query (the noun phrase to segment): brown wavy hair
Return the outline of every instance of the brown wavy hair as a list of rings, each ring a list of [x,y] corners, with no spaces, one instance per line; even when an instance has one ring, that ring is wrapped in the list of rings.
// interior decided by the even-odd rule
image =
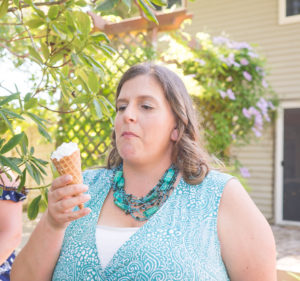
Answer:
[[[199,125],[195,109],[194,109],[191,97],[190,97],[184,84],[177,74],[165,67],[151,63],[142,63],[131,67],[123,75],[117,87],[116,98],[117,99],[120,93],[121,89],[125,82],[140,75],[148,75],[154,78],[161,86],[174,114],[178,131],[178,138],[174,145],[172,155],[172,161],[179,169],[182,174],[185,181],[190,184],[199,184],[205,177],[211,168],[211,158],[207,152],[200,143]],[[107,161],[107,168],[112,168],[118,166],[122,161],[116,146],[116,140],[115,133],[113,130],[112,139],[112,149],[109,154]]]

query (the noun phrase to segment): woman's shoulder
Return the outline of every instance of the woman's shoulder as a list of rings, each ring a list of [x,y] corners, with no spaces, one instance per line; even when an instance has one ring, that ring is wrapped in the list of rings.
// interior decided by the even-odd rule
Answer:
[[[211,169],[207,174],[203,180],[201,184],[203,184],[211,186],[217,186],[221,188],[222,189],[224,189],[225,186],[230,179],[234,178],[234,176],[226,172],[219,170],[215,169]]]
[[[111,178],[111,177],[113,173],[113,169],[108,169],[104,167],[99,167],[101,168],[89,168],[83,171],[82,175],[83,177],[83,182],[86,184],[92,184],[98,181],[100,177],[102,179]]]

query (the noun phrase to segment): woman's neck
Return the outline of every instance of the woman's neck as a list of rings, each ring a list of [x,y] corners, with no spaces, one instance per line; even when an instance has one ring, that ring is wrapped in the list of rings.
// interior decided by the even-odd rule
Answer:
[[[134,166],[133,164],[124,162],[123,165],[123,171],[125,182],[125,189],[126,193],[132,194],[138,197],[145,196],[150,190],[154,188],[162,177],[165,172],[171,165],[171,160],[167,161],[162,161],[159,163],[152,164],[148,163],[144,165],[139,164]]]

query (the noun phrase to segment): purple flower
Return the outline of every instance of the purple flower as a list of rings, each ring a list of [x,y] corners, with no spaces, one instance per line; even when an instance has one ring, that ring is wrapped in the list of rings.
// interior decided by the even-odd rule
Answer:
[[[222,45],[227,44],[229,43],[229,39],[225,37],[219,36],[218,37],[214,37],[212,41],[213,41],[213,44],[218,45]]]
[[[262,86],[265,88],[269,87],[268,86],[268,84],[265,80],[264,78],[262,81]]]
[[[258,58],[259,57],[258,54],[257,54],[254,52],[249,52],[248,55],[253,58]]]
[[[272,109],[273,110],[275,110],[275,108],[272,102],[270,101],[268,101],[268,107]]]
[[[230,76],[225,80],[228,82],[232,82],[233,80],[232,76]]]
[[[245,117],[249,119],[251,118],[251,115],[248,109],[244,108],[243,108],[242,112]]]
[[[235,140],[236,140],[236,135],[235,134],[231,134],[232,139]]]
[[[252,81],[252,78],[251,73],[250,75],[247,71],[243,71],[243,75],[246,80],[251,81]]]
[[[229,99],[234,100],[236,99],[235,96],[234,92],[230,89],[229,88],[226,92],[222,90],[218,90],[218,91],[223,99],[224,99],[227,95]]]
[[[240,61],[241,65],[245,65],[245,66],[249,64],[248,60],[244,58],[243,57]]]
[[[261,133],[257,128],[253,127],[252,129],[256,136],[257,137],[261,137],[262,134]]]
[[[196,58],[195,61],[197,62],[202,66],[203,66],[207,63],[202,59]]]
[[[226,97],[226,93],[224,91],[220,90],[219,91],[219,92],[222,98],[224,99]]]
[[[241,169],[240,167],[240,172],[242,176],[242,177],[247,178],[251,177],[250,176],[249,170],[247,168],[243,167]]]
[[[235,96],[234,92],[230,89],[227,90],[227,97],[228,95],[229,99],[234,100],[236,99]]]

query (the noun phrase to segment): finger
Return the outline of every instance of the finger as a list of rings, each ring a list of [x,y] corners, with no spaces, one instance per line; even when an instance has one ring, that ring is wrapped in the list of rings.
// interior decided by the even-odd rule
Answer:
[[[85,208],[77,211],[68,212],[61,215],[61,221],[68,222],[76,220],[87,215],[91,212],[91,209],[89,208]]]
[[[86,202],[90,200],[91,198],[92,197],[88,194],[81,194],[70,198],[61,200],[62,201],[57,202],[57,210],[60,212],[65,212],[70,209],[72,209],[76,206]]]
[[[72,176],[70,175],[65,175],[61,176],[53,180],[51,189],[54,190],[58,189],[59,188],[67,185],[71,183],[72,181]]]
[[[71,197],[85,192],[88,190],[88,186],[83,184],[78,184],[74,185],[68,185],[64,187],[62,187],[53,191],[52,194],[54,201],[59,201],[63,199],[68,199],[66,198]]]

